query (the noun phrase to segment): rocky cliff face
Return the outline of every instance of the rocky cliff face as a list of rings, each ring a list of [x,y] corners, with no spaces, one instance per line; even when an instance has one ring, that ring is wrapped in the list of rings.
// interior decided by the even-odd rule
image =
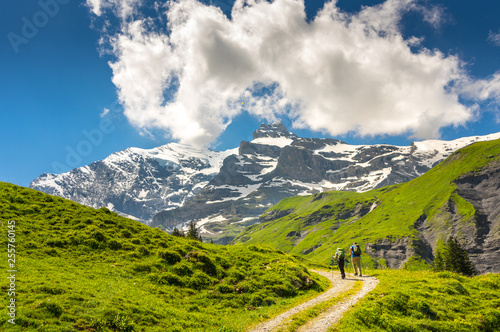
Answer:
[[[199,191],[218,173],[224,159],[229,155],[237,152],[236,149],[220,152],[216,152],[205,149],[197,149],[179,144],[172,143],[153,149],[147,150],[135,148],[131,148],[113,154],[105,159],[63,174],[43,174],[30,184],[30,188],[69,199],[94,208],[105,206],[118,213],[147,223],[158,212],[180,206]]]
[[[258,216],[269,207],[285,197],[318,193],[329,190],[346,190],[362,192],[388,185],[405,182],[419,176],[441,161],[453,152],[476,141],[492,139],[497,136],[487,136],[461,139],[447,142],[434,140],[413,143],[409,146],[404,147],[388,145],[351,145],[336,139],[302,138],[290,133],[280,122],[270,125],[262,125],[253,135],[253,140],[249,142],[242,141],[237,154],[226,158],[218,174],[198,193],[181,207],[159,213],[153,219],[152,225],[161,225],[168,229],[182,226],[189,221],[198,221],[198,225],[202,227],[202,235],[211,237],[230,236],[227,231],[230,224],[234,234],[246,225],[258,222]]]
[[[455,181],[456,190],[455,194],[471,204],[476,213],[471,219],[464,221],[464,217],[459,213],[456,203],[450,199],[441,209],[438,215],[429,219],[424,213],[416,220],[415,227],[419,232],[419,239],[404,238],[395,240],[386,239],[366,244],[366,253],[377,259],[384,258],[387,262],[387,266],[393,268],[400,268],[409,257],[416,256],[421,257],[429,263],[433,261],[438,239],[445,239],[451,236],[457,238],[468,253],[473,263],[480,273],[496,273],[500,272],[499,262],[500,258],[500,161],[496,161],[479,171],[471,174],[466,174]]]
[[[479,174],[471,175],[458,180],[457,183],[457,193],[471,203],[476,209],[474,232],[467,234],[468,242],[466,248],[478,269],[484,272],[493,272],[492,268],[498,264],[500,247],[500,163],[499,162],[484,170]]]
[[[455,181],[456,193],[472,205],[476,211],[472,221],[463,224],[457,211],[457,207],[453,201],[449,201],[442,213],[448,215],[449,221],[446,228],[436,220],[429,220],[423,216],[421,222],[417,224],[424,241],[432,245],[432,249],[435,250],[435,237],[443,232],[448,236],[453,236],[460,239],[477,269],[482,273],[491,272],[499,272],[500,246],[500,161],[497,160],[476,173],[465,175]]]

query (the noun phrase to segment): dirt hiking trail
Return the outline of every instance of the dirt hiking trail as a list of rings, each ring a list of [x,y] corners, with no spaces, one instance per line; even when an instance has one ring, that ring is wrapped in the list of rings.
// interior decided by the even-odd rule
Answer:
[[[318,316],[299,328],[298,331],[305,332],[320,332],[327,331],[328,328],[340,320],[342,314],[369,292],[375,288],[378,282],[376,278],[368,276],[359,277],[355,277],[351,274],[346,274],[346,279],[342,280],[338,272],[311,271],[317,273],[329,279],[333,286],[325,292],[314,298],[308,301],[290,309],[274,318],[262,323],[246,332],[268,332],[273,331],[283,326],[283,325],[290,316],[337,296],[341,293],[346,291],[352,288],[355,281],[359,280],[363,281],[362,289],[357,293],[347,298],[336,304]]]

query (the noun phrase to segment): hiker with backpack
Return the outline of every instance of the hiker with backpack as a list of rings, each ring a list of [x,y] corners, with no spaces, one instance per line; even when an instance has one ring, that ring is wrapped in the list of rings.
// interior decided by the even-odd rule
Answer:
[[[352,246],[350,248],[350,253],[355,274],[353,275],[357,276],[358,274],[358,267],[359,269],[359,274],[360,278],[362,276],[361,265],[361,249],[359,245],[355,242],[354,242]]]
[[[337,248],[337,251],[335,252],[334,259],[336,259],[340,270],[342,279],[345,279],[345,273],[344,269],[345,261],[345,256],[344,249],[340,248]]]

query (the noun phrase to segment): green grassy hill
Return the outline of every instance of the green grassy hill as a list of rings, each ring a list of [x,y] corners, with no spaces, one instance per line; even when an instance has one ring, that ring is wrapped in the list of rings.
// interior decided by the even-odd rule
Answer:
[[[255,246],[219,246],[171,236],[159,230],[119,216],[104,208],[96,210],[56,197],[6,183],[0,183],[0,222],[2,255],[1,266],[5,276],[8,270],[16,270],[14,286],[15,297],[11,296],[11,279],[1,278],[3,317],[0,321],[0,330],[31,331],[240,331],[307,297],[313,296],[326,287],[326,281],[310,274],[307,269],[295,258],[276,250],[268,250]],[[11,299],[15,298],[15,325],[9,323],[5,308]],[[15,261],[7,261],[8,243],[15,256]]]
[[[338,325],[329,329],[330,332],[389,331],[416,332],[430,331],[451,332],[500,331],[500,274],[491,273],[470,278],[448,272],[441,272],[393,270],[378,270],[372,272],[380,281],[379,285],[349,311],[345,313]]]
[[[337,247],[348,248],[353,241],[360,243],[367,255],[363,255],[363,265],[371,267],[399,266],[402,262],[408,262],[406,266],[423,267],[432,260],[432,251],[439,240],[454,235],[475,245],[477,238],[470,238],[478,234],[481,227],[492,226],[487,235],[495,239],[500,237],[500,226],[497,219],[493,225],[479,225],[478,208],[462,197],[457,189],[456,182],[465,177],[477,176],[480,181],[491,167],[499,170],[500,148],[500,140],[477,143],[456,152],[443,162],[420,177],[409,182],[363,193],[349,192],[327,192],[309,196],[292,197],[285,199],[267,211],[261,218],[266,222],[252,226],[235,239],[234,243],[249,245],[260,243],[294,254],[302,255],[322,263],[328,263]],[[388,260],[394,256],[398,257],[389,264]],[[498,255],[498,251],[492,251],[492,255]]]

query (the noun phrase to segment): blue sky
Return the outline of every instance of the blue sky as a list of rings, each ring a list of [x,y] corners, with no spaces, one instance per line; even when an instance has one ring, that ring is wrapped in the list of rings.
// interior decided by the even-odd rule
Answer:
[[[242,140],[248,140],[261,122],[281,119],[290,130],[302,136],[339,138],[354,144],[387,143],[405,145],[416,139],[439,136],[444,139],[500,132],[498,105],[500,90],[496,73],[500,71],[500,3],[488,0],[410,1],[388,1],[383,9],[383,1],[340,0],[332,5],[321,23],[316,17],[324,2],[305,0],[306,19],[300,19],[300,7],[290,0],[281,0],[272,5],[255,6],[253,12],[243,6],[232,18],[230,11],[233,2],[226,0],[211,1],[212,5],[222,8],[225,16],[210,6],[191,0],[165,9],[162,2],[144,1],[139,7],[134,0],[45,0],[37,1],[2,1],[0,13],[0,180],[25,186],[42,173],[61,172],[102,159],[114,152],[131,146],[150,148],[176,140],[192,144],[205,142],[216,149],[234,148]],[[184,21],[172,21],[169,32],[165,24],[177,17],[173,9],[190,13]],[[189,70],[202,61],[204,73],[189,76]],[[357,34],[359,26],[373,30],[371,35]],[[269,17],[260,22],[259,10]],[[396,108],[407,107],[408,117]],[[312,60],[301,68],[301,58]],[[384,120],[403,116],[396,123]],[[315,88],[316,78],[324,81]],[[409,91],[407,106],[404,91]],[[359,40],[358,45],[345,38]],[[246,38],[246,45],[237,42]]]

